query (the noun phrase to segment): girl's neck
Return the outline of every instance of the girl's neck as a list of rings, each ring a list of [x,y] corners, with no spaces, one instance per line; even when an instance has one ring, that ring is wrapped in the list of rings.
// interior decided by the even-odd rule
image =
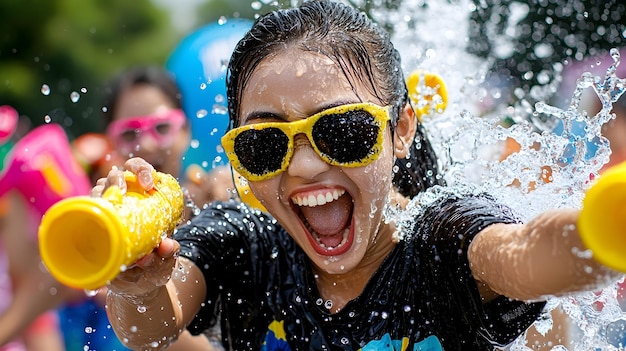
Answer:
[[[330,274],[313,266],[317,288],[326,305],[331,313],[337,313],[350,301],[356,298],[360,295],[371,278],[378,269],[384,260],[395,246],[396,242],[393,238],[393,234],[395,230],[395,226],[391,225],[384,225],[377,237],[375,241],[368,250],[360,264],[349,272],[341,274]]]

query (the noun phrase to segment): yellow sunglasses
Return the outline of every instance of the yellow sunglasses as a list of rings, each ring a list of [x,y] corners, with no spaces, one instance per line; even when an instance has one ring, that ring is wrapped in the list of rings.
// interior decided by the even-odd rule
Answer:
[[[334,107],[320,112],[305,119],[292,122],[273,122],[252,124],[232,129],[221,138],[222,145],[233,168],[249,181],[258,181],[268,179],[287,169],[294,151],[294,136],[298,134],[306,135],[313,148],[324,161],[332,165],[347,167],[359,167],[367,165],[377,159],[382,149],[385,128],[390,119],[390,106],[381,106],[369,103],[356,103]]]

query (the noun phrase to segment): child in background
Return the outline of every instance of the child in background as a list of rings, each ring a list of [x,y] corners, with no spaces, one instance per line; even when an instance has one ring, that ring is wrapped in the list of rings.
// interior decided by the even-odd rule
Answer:
[[[245,37],[238,44],[229,63],[228,98],[232,129],[221,140],[234,169],[249,181],[250,188],[269,213],[260,212],[234,201],[213,203],[176,232],[173,239],[165,238],[156,250],[110,282],[106,308],[116,333],[136,350],[162,350],[186,328],[196,335],[219,323],[226,349],[297,350],[490,350],[496,345],[506,345],[520,335],[542,312],[544,297],[595,288],[616,280],[622,275],[574,252],[584,251],[576,226],[579,211],[572,209],[551,210],[525,223],[488,195],[460,189],[433,188],[432,196],[408,202],[404,220],[392,217],[389,210],[440,182],[433,151],[409,101],[400,59],[386,32],[358,11],[344,4],[321,0],[305,2],[301,7],[273,12],[259,18]],[[151,189],[153,166],[138,157],[124,163],[146,189]],[[94,195],[123,182],[122,170],[114,169],[93,188]]]
[[[114,157],[124,160],[130,157],[141,157],[148,161],[160,172],[167,173],[179,178],[191,202],[200,209],[204,204],[214,200],[227,200],[231,197],[233,189],[231,173],[219,168],[207,174],[199,167],[191,167],[187,170],[181,169],[184,155],[190,143],[191,134],[189,122],[182,109],[181,100],[183,98],[175,82],[169,73],[160,67],[152,66],[139,66],[121,73],[112,82],[106,90],[104,114],[107,126],[106,134],[114,147]],[[191,217],[191,206],[186,212],[186,219]]]

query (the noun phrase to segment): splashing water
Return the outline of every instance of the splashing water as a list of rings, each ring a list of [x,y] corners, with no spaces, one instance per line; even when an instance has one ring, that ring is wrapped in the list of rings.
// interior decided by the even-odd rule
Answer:
[[[455,1],[426,2],[417,0],[403,2],[401,10],[374,10],[372,16],[387,23],[393,23],[392,39],[402,56],[406,75],[418,68],[441,75],[448,89],[449,99],[447,110],[443,114],[426,117],[423,123],[439,159],[442,175],[449,186],[463,188],[468,184],[491,194],[503,203],[513,208],[526,220],[548,209],[569,207],[580,208],[585,193],[603,165],[607,163],[611,152],[608,140],[601,135],[601,127],[615,117],[611,112],[613,105],[626,90],[626,79],[617,76],[616,71],[621,59],[618,49],[611,49],[612,63],[602,78],[588,73],[582,74],[571,94],[571,104],[564,110],[544,102],[561,82],[562,63],[554,63],[555,76],[552,80],[546,72],[539,72],[537,81],[544,84],[528,88],[528,95],[520,89],[513,90],[520,102],[512,106],[497,103],[507,87],[489,88],[485,83],[493,60],[481,60],[465,51],[467,45],[469,12],[475,10],[475,4],[469,1]],[[547,312],[559,306],[571,319],[576,335],[572,336],[571,350],[616,350],[610,334],[624,333],[626,315],[619,306],[616,283],[600,291],[581,293],[566,297],[548,299]],[[591,87],[601,102],[601,110],[592,116],[580,108],[582,92]],[[553,328],[553,323],[549,315],[536,322],[535,329],[544,334]],[[440,196],[438,188],[419,195],[416,202],[427,203]],[[523,336],[509,346],[509,350],[530,350]],[[401,222],[414,214],[399,213],[389,210],[386,215],[397,218]],[[500,47],[493,48],[496,56],[509,49],[506,40],[499,40]],[[519,151],[509,153],[503,151],[508,142],[513,142]],[[584,122],[584,131],[580,132],[573,126]],[[506,119],[514,120],[514,124],[508,127],[502,122]],[[564,130],[558,133],[553,130],[561,122]],[[547,47],[539,47],[535,50],[540,53]],[[568,350],[561,345],[554,350]]]

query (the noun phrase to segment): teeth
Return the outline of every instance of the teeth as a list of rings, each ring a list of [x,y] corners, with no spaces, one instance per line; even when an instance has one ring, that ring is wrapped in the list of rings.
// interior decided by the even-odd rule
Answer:
[[[292,201],[299,206],[304,206],[313,207],[325,204],[336,200],[345,193],[345,190],[334,189],[328,191],[324,194],[318,194],[317,196],[311,195],[307,196],[303,196],[297,195],[292,197]]]

